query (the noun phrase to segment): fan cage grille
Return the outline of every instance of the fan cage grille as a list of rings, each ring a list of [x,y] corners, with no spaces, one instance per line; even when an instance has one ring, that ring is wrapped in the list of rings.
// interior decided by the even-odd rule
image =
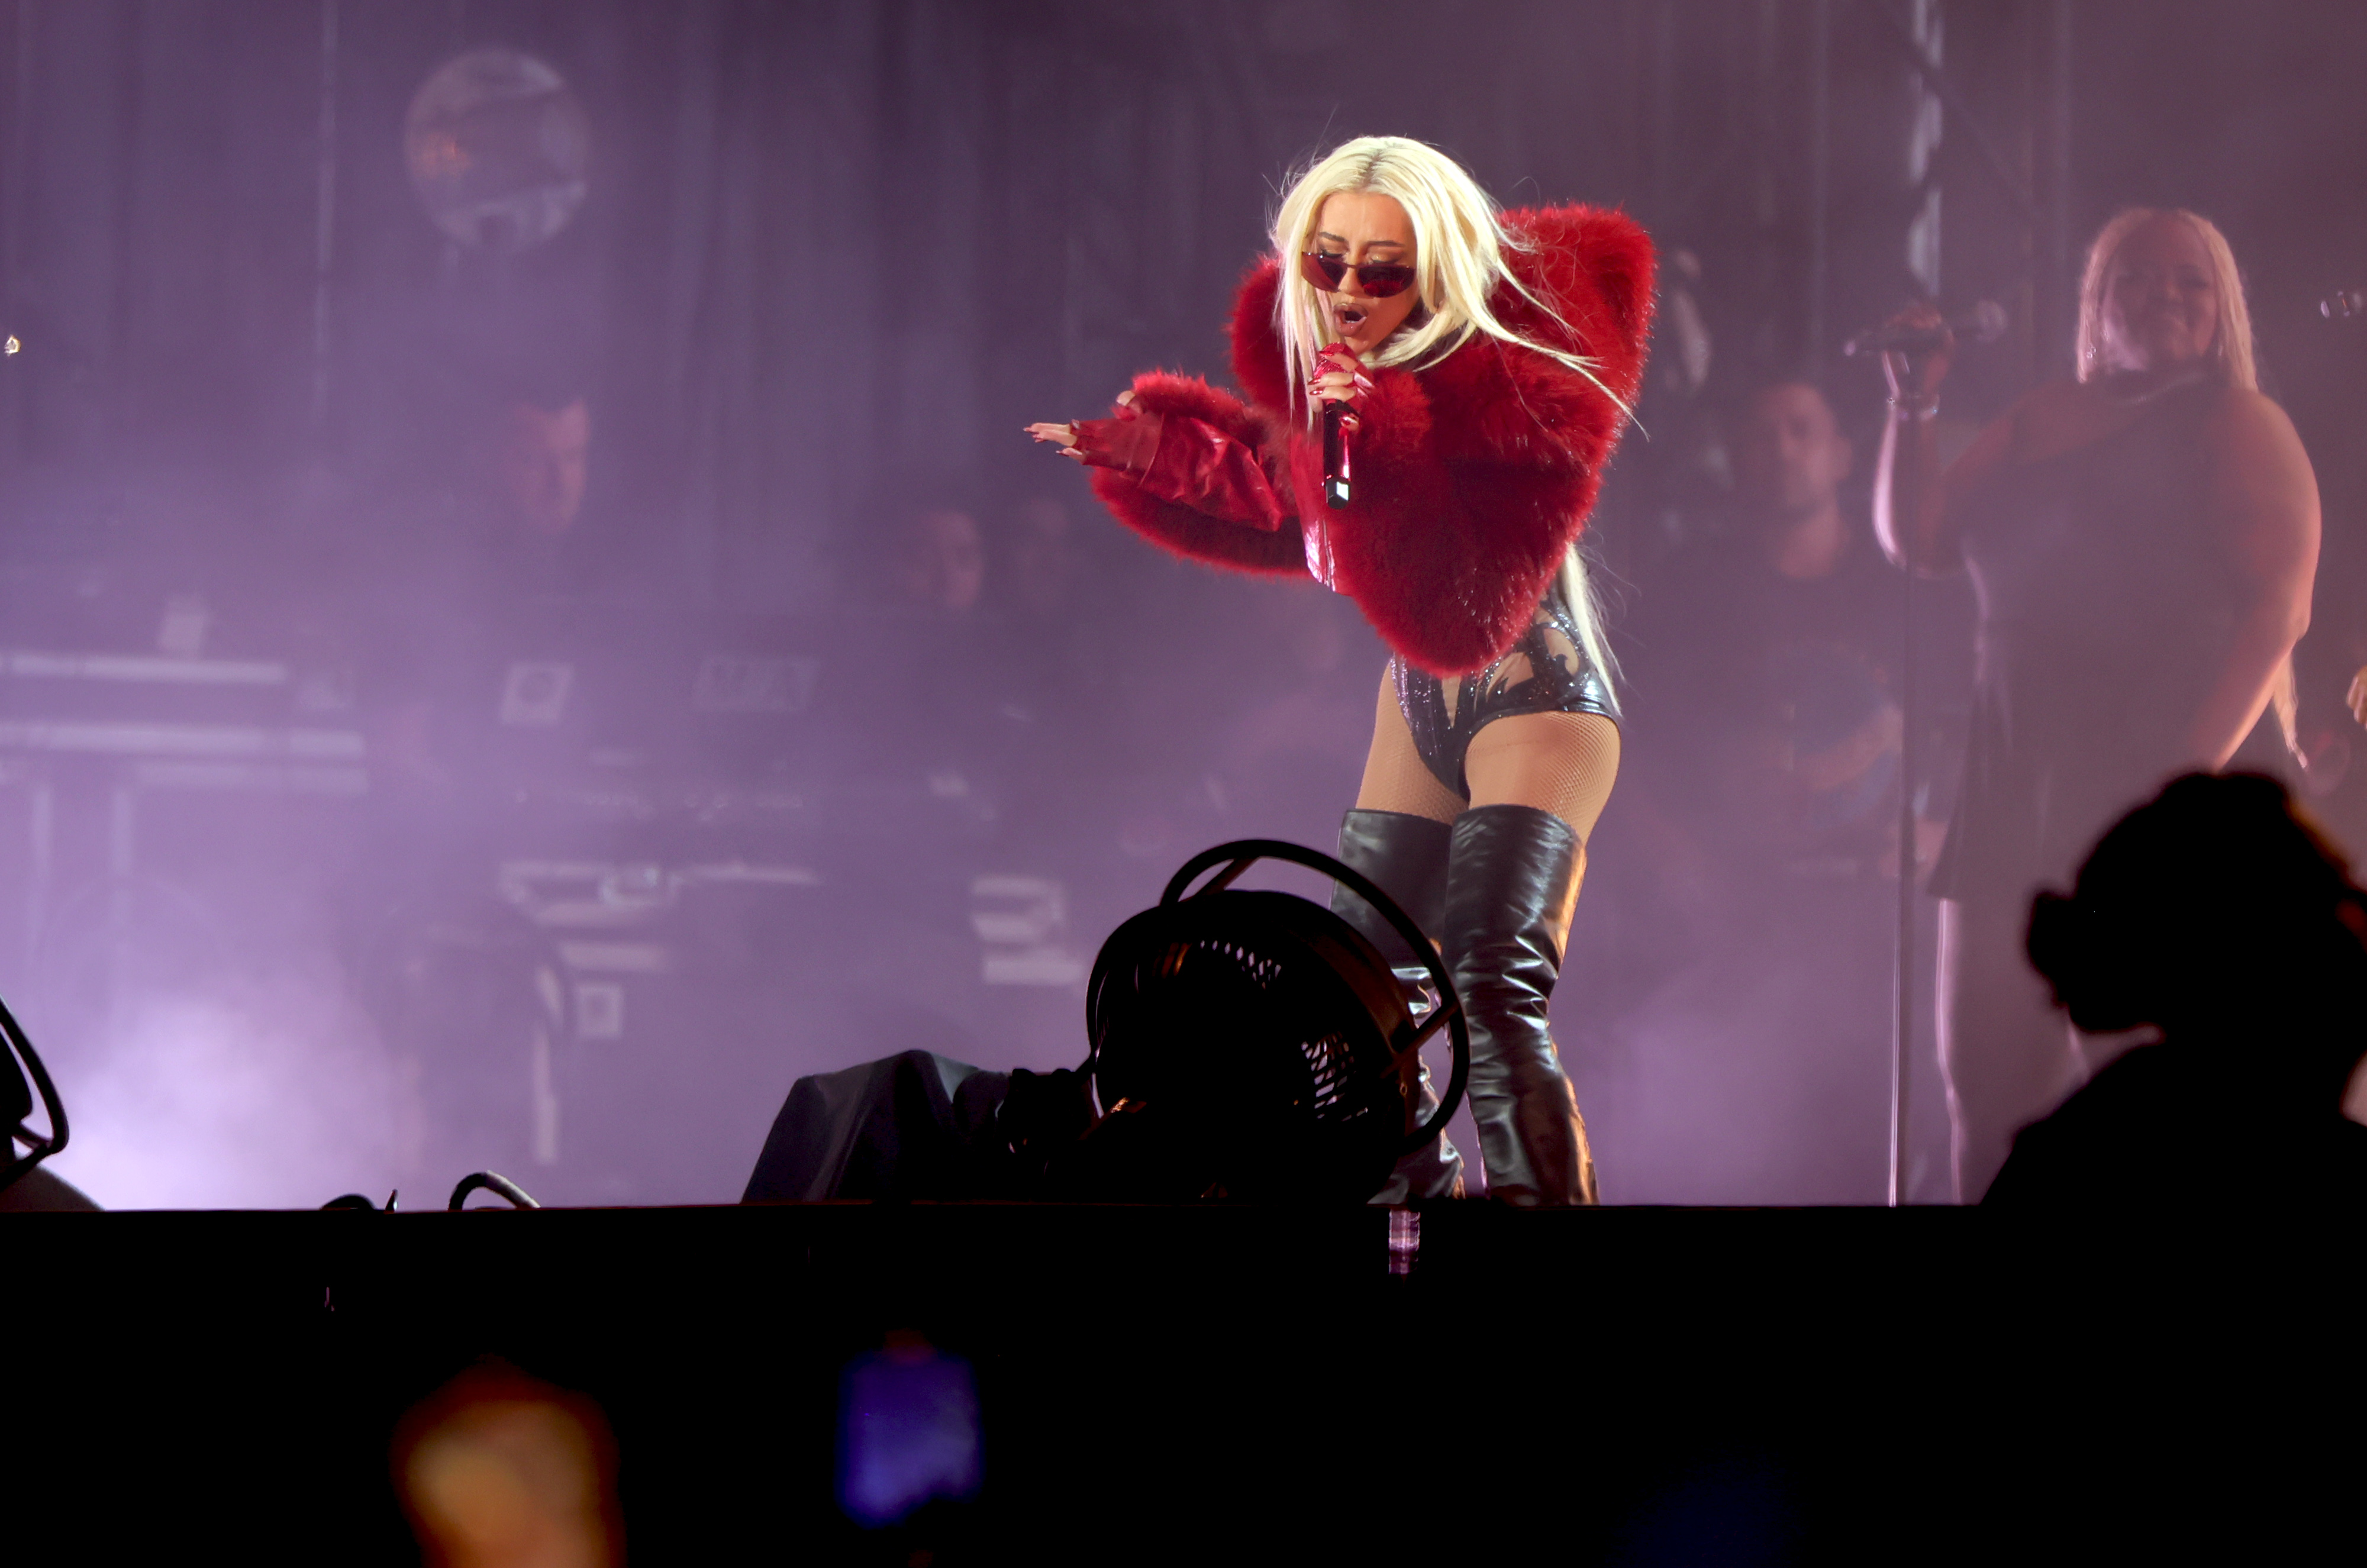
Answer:
[[[1336,980],[1328,965],[1303,950],[1280,955],[1236,940],[1203,937],[1171,942],[1148,970],[1157,983],[1181,983],[1195,961],[1216,960],[1263,992],[1285,1002],[1293,1016],[1270,1025],[1276,1038],[1297,1032],[1294,1043],[1304,1072],[1304,1093],[1294,1101],[1312,1121],[1337,1124],[1362,1121],[1376,1109],[1370,1098],[1353,1093],[1358,1074],[1377,1078],[1386,1072],[1386,1063],[1376,1059],[1359,1064],[1357,1043],[1340,1028],[1315,1030],[1310,1013],[1331,1014],[1334,1008],[1318,1008],[1314,987],[1329,988]],[[1294,995],[1293,976],[1303,972],[1311,985]],[[1329,998],[1334,1005],[1353,1005],[1353,998]]]

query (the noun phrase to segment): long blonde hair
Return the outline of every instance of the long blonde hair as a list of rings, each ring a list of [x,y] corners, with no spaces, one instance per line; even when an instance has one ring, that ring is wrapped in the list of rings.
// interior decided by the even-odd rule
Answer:
[[[2241,274],[2223,232],[2208,220],[2186,209],[2130,208],[2118,213],[2102,227],[2089,249],[2081,279],[2077,344],[2077,377],[2083,383],[2104,372],[2103,308],[2112,264],[2121,246],[2134,231],[2157,219],[2172,219],[2187,224],[2205,251],[2218,303],[2218,319],[2212,353],[2215,374],[2226,383],[2249,390],[2259,390],[2252,333]]]
[[[1524,240],[1502,227],[1497,205],[1459,164],[1426,143],[1402,137],[1362,137],[1347,141],[1310,164],[1292,181],[1276,211],[1271,237],[1282,267],[1275,315],[1291,384],[1301,389],[1314,377],[1318,349],[1327,341],[1321,299],[1299,272],[1296,258],[1308,249],[1324,202],[1332,194],[1379,194],[1394,198],[1406,213],[1414,234],[1417,310],[1369,360],[1375,365],[1419,370],[1435,364],[1478,335],[1538,353],[1589,378],[1626,412],[1627,403],[1599,380],[1595,360],[1522,337],[1495,315],[1489,301],[1499,288],[1507,288],[1555,321],[1559,314],[1510,272],[1504,257],[1524,248]],[[1602,618],[1578,545],[1573,540],[1560,569],[1559,582],[1578,626],[1581,649],[1610,683],[1616,668],[1601,628]],[[1312,400],[1294,390],[1298,413],[1311,429],[1318,412]]]
[[[2210,220],[2185,209],[2130,208],[2119,212],[2101,228],[2089,249],[2080,286],[2076,371],[2078,381],[2089,382],[2105,370],[2103,310],[2112,265],[2122,245],[2135,230],[2159,218],[2183,221],[2199,240],[2208,261],[2219,310],[2212,352],[2214,375],[2226,384],[2257,393],[2259,389],[2252,331],[2242,276],[2224,234]],[[2290,653],[2273,678],[2270,699],[2287,751],[2299,761],[2303,756],[2298,737],[2297,676]]]

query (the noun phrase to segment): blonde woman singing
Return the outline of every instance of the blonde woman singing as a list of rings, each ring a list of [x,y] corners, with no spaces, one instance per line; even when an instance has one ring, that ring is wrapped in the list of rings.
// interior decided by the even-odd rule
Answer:
[[[1521,1206],[1592,1202],[1595,1182],[1583,1124],[1546,1021],[1591,834],[1615,778],[1620,739],[1605,655],[1576,543],[1642,372],[1653,288],[1650,243],[1625,215],[1576,206],[1501,212],[1459,164],[1421,142],[1367,137],[1342,145],[1295,181],[1274,223],[1274,252],[1251,268],[1230,320],[1232,369],[1243,397],[1177,375],[1142,374],[1108,420],[1032,424],[1027,433],[1092,467],[1094,491],[1120,520],[1169,549],[1217,566],[1270,575],[1310,575],[1354,600],[1390,648],[1361,791],[1341,830],[1341,857],[1388,890],[1439,944],[1469,1014],[1474,1048],[1469,1093],[1491,1196]],[[1347,505],[1328,505],[1321,427],[1326,404],[1342,409],[1352,472]],[[1459,1161],[1451,1151],[1401,1171],[1382,1198],[1440,1195],[1459,1188]],[[1343,897],[1338,905],[1388,953],[1399,944]]]

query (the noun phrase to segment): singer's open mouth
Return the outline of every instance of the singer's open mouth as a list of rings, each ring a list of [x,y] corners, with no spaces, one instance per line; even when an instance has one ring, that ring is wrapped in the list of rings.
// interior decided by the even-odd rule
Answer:
[[[1363,310],[1351,307],[1341,307],[1335,312],[1340,326],[1344,330],[1352,332],[1365,321],[1365,313]]]

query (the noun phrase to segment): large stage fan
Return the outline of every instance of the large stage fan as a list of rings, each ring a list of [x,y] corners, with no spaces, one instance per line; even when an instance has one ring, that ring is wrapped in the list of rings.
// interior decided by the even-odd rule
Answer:
[[[4,1001],[0,1003],[0,1124],[8,1130],[7,1142],[0,1146],[0,1190],[5,1190],[67,1145],[69,1129],[64,1109],[45,1066]],[[36,1091],[50,1129],[46,1134],[34,1132],[30,1124]]]
[[[1053,1165],[1054,1186],[1077,1198],[1184,1202],[1203,1198],[1365,1201],[1386,1183],[1396,1162],[1438,1137],[1461,1100],[1468,1073],[1469,1039],[1452,980],[1427,938],[1377,886],[1331,857],[1286,842],[1255,840],[1223,844],[1197,855],[1174,874],[1156,907],[1125,922],[1102,947],[1088,984],[1089,1071],[1103,1114],[1084,1138]],[[1287,893],[1230,886],[1260,860],[1287,861],[1329,875],[1370,905],[1423,961],[1437,999],[1423,1017],[1373,942],[1329,908]],[[1454,1057],[1445,1094],[1431,1114],[1421,1115],[1420,1047],[1443,1027],[1449,1030]],[[1224,869],[1195,892],[1191,884],[1217,866]]]

